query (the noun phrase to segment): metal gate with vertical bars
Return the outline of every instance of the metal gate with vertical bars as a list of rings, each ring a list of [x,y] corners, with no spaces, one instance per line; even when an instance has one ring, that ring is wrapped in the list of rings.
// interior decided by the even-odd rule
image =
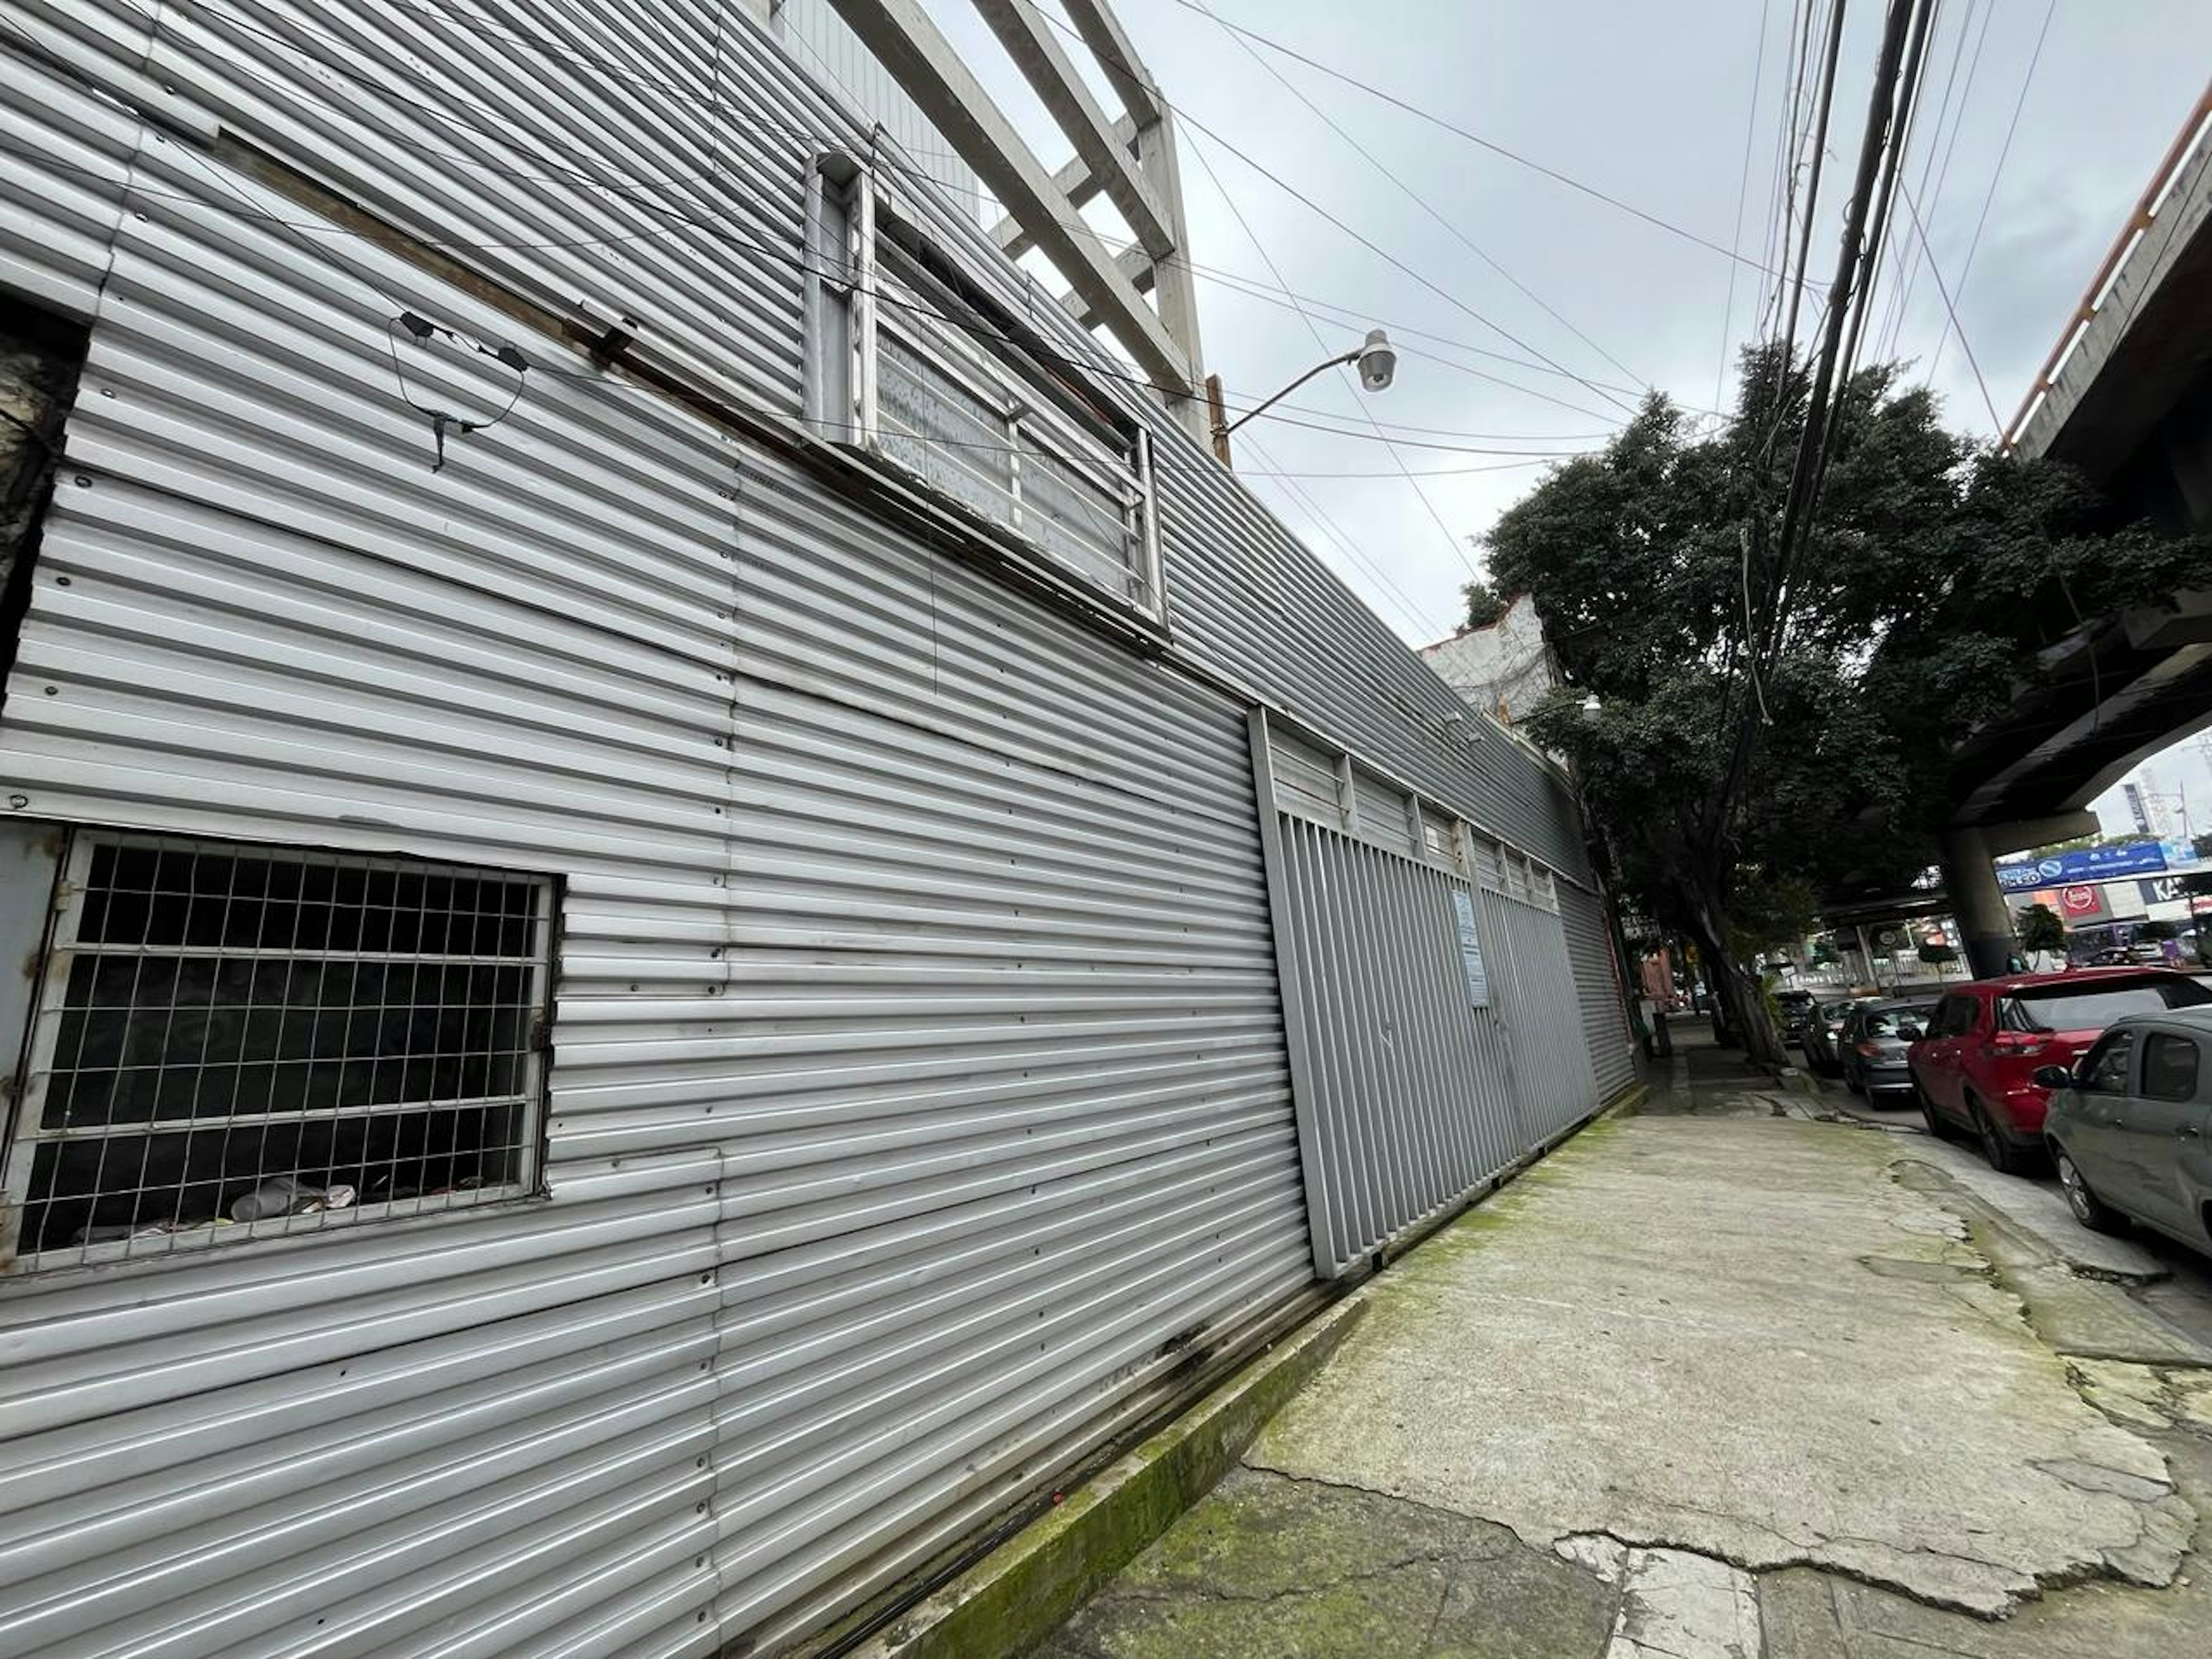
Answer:
[[[1449,1206],[1596,1107],[1598,1097],[1559,909],[1562,883],[1553,871],[1358,762],[1258,711],[1249,722],[1311,1234],[1317,1269],[1332,1278],[1397,1235]]]

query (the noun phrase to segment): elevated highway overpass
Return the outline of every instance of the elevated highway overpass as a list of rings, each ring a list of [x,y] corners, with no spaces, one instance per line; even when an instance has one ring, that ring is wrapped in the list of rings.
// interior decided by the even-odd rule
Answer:
[[[2169,533],[2212,534],[2212,86],[2208,88],[2088,287],[2007,433],[2009,447],[2076,465],[2130,518],[2145,518]],[[1991,868],[1993,859],[2096,829],[2088,805],[2136,765],[2173,741],[2212,723],[2212,567],[2199,583],[2173,593],[2166,604],[2082,619],[2040,653],[2005,714],[1966,736],[1950,757],[1954,808],[1945,841],[1945,880],[1971,960],[1979,973],[2002,972],[2010,945],[2010,916]]]

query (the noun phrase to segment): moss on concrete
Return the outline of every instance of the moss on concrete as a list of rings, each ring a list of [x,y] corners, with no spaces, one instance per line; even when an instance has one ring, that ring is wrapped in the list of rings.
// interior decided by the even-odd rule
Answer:
[[[1231,1470],[1261,1429],[1325,1362],[1364,1310],[1358,1303],[1340,1304],[1239,1372],[1200,1405],[1148,1439],[957,1580],[899,1620],[860,1651],[872,1659],[1006,1659],[1026,1651],[1151,1544]]]
[[[1249,1659],[1251,1656],[1335,1656],[1369,1659],[1469,1655],[1552,1659],[1601,1652],[1612,1622],[1612,1594],[1595,1578],[1552,1555],[1522,1546],[1505,1528],[1370,1492],[1302,1483],[1262,1471],[1240,1470],[1173,1527],[1036,1659]]]

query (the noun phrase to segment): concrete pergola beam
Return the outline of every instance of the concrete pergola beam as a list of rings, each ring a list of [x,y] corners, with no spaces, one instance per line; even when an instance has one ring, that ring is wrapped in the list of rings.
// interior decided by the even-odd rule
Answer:
[[[1113,89],[1139,127],[1158,125],[1169,112],[1149,70],[1143,65],[1133,46],[1110,10],[1097,0],[1064,0],[1070,20],[1097,59]]]
[[[1038,248],[1068,277],[1074,290],[1148,378],[1183,400],[1195,397],[1193,361],[1095,236],[1081,227],[1076,208],[1044,164],[1018,135],[915,0],[830,0],[838,13],[984,183],[1024,224]]]
[[[1079,210],[1102,192],[1102,185],[1080,154],[1054,173],[1054,182],[1067,198],[1071,204]],[[1036,245],[1033,238],[1018,218],[1010,214],[1000,220],[990,233],[996,245],[1011,258],[1018,258]],[[1133,146],[1137,139],[1134,122],[1125,116],[1113,125],[1116,143]]]
[[[1129,140],[1118,137],[1115,123],[1096,100],[1054,30],[1029,0],[974,0],[975,5],[1068,140],[1095,182],[1129,225],[1139,246],[1157,258],[1175,251],[1176,243],[1169,216],[1139,168]]]

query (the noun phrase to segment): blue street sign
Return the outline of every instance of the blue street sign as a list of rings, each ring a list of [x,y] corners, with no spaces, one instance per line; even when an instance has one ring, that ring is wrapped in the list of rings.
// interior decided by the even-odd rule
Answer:
[[[2134,875],[2162,872],[2168,867],[2164,849],[2156,842],[2148,842],[2117,847],[2101,847],[2054,854],[2037,860],[1995,866],[2001,888],[2009,891],[2027,890],[2062,884],[2093,883]]]

